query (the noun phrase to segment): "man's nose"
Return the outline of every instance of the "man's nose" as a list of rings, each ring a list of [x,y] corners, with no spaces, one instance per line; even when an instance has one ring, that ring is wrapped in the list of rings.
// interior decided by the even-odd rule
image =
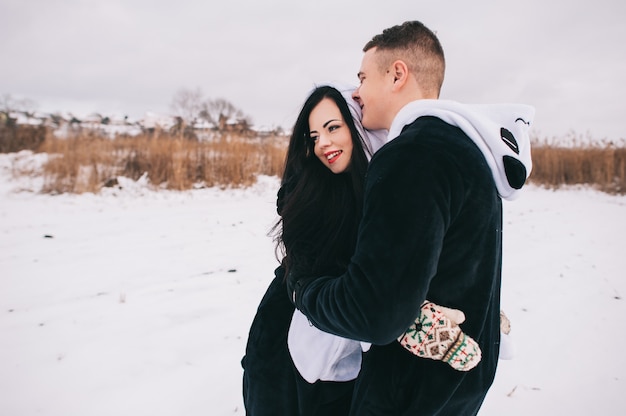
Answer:
[[[352,94],[352,98],[360,104],[360,98],[359,91],[360,87],[357,87]]]

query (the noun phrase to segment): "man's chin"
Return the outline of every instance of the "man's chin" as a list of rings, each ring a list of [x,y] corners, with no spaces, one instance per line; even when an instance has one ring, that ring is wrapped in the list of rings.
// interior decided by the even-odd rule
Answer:
[[[376,123],[368,118],[364,117],[362,120],[362,124],[365,129],[372,130],[377,130],[382,128],[377,126],[380,123]]]
[[[369,117],[365,116],[365,114],[363,114],[361,122],[362,126],[367,129],[371,129],[370,125],[372,125],[371,121],[370,121]]]

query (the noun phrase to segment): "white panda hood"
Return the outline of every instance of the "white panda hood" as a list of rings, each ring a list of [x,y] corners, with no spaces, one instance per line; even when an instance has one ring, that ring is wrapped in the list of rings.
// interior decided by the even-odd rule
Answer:
[[[492,172],[499,195],[504,199],[513,200],[519,196],[519,192],[530,174],[532,167],[529,131],[535,112],[534,106],[519,104],[463,104],[455,101],[425,99],[411,102],[403,107],[394,118],[388,135],[387,143],[399,135],[404,127],[422,116],[434,116],[449,124],[460,128],[476,144],[483,154]]]

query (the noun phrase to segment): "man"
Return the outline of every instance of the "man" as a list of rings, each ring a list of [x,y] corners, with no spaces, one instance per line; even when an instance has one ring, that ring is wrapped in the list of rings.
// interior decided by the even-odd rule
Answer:
[[[476,415],[494,378],[498,357],[501,265],[502,197],[512,196],[524,183],[530,168],[530,151],[524,139],[534,111],[530,107],[499,109],[477,109],[438,100],[445,69],[443,50],[435,34],[419,22],[407,22],[386,30],[366,44],[359,76],[361,83],[353,96],[362,108],[363,124],[367,129],[388,129],[391,140],[374,155],[367,173],[363,217],[360,224],[356,249],[346,273],[338,277],[288,275],[288,286],[292,300],[314,325],[324,331],[374,344],[364,357],[352,404],[351,415]],[[439,361],[417,359],[396,342],[414,323],[415,315],[424,299],[463,311],[467,317],[462,329],[477,341],[482,350],[482,361],[469,372],[459,372]],[[489,116],[502,121],[506,126],[490,121]]]

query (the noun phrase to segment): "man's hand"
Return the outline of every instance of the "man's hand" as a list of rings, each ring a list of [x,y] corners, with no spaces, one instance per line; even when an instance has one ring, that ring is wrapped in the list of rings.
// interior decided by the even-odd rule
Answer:
[[[290,270],[286,277],[286,284],[289,298],[296,308],[299,309],[300,301],[300,295],[307,284],[311,282],[315,279],[314,277],[306,276],[301,275],[294,270]]]
[[[441,307],[433,303],[425,301],[420,309],[420,313],[411,327],[397,339],[401,345],[418,357],[444,361],[458,371],[468,371],[475,367],[481,360],[481,351],[477,342],[464,333],[459,326],[465,319],[463,312],[458,310]]]

